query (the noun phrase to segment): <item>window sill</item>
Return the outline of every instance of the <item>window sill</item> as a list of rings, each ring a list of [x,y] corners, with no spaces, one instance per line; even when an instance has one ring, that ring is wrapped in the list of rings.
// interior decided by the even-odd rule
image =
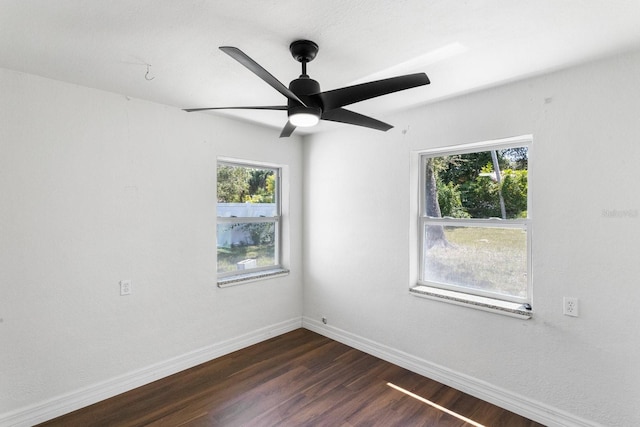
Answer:
[[[217,279],[217,286],[220,288],[224,288],[237,285],[284,276],[289,275],[289,270],[281,268],[275,268],[277,269],[265,270],[235,275]]]
[[[533,312],[525,308],[523,304],[505,301],[484,297],[478,296],[421,285],[416,285],[410,289],[410,293],[416,296],[468,307],[500,314],[523,319],[529,319],[533,317]]]

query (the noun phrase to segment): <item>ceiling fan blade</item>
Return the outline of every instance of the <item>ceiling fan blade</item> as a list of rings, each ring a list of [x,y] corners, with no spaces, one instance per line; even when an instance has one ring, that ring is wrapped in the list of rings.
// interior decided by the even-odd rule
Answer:
[[[341,107],[347,105],[383,95],[431,83],[425,73],[412,74],[374,81],[315,94],[314,97],[320,97],[325,111]]]
[[[296,128],[296,126],[295,126],[288,121],[287,122],[282,131],[280,135],[280,138],[287,137],[289,137],[293,132]]]
[[[286,97],[299,103],[305,106],[307,106],[301,99],[266,70],[238,48],[229,46],[222,46],[218,48],[239,62]]]
[[[182,111],[191,112],[210,110],[237,109],[241,109],[264,110],[287,110],[288,106],[247,106],[245,107],[214,107],[196,108],[184,109]]]
[[[361,126],[383,131],[387,131],[393,127],[393,126],[370,117],[348,110],[341,108],[336,108],[336,109],[325,111],[322,115],[321,119],[325,120],[344,123]]]

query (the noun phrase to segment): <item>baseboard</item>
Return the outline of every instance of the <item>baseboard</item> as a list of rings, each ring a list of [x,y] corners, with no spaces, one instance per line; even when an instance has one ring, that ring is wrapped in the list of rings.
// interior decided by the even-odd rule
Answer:
[[[303,325],[300,317],[268,326],[234,338],[217,343],[112,379],[42,402],[4,414],[0,414],[0,427],[14,427],[31,426],[87,406],[117,395],[219,357],[271,338],[298,329]]]
[[[304,316],[302,323],[303,327],[327,337],[434,380],[518,414],[548,426],[567,427],[603,427],[598,424],[581,418],[567,412],[533,400],[472,377],[459,373],[447,368],[351,333]]]

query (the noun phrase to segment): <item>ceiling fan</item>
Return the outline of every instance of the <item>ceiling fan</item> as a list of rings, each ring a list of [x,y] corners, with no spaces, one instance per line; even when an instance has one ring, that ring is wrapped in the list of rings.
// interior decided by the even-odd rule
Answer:
[[[288,99],[287,105],[275,106],[221,107],[196,108],[183,109],[188,112],[209,110],[228,109],[287,110],[288,120],[279,137],[289,137],[297,127],[310,127],[315,125],[321,120],[333,121],[385,131],[390,130],[393,126],[375,119],[343,108],[344,106],[379,96],[431,83],[425,73],[418,73],[389,78],[321,92],[319,83],[307,76],[307,63],[314,59],[318,51],[318,44],[308,40],[296,40],[288,47],[293,57],[302,64],[302,75],[290,83],[289,89],[261,66],[238,48],[224,45],[220,49],[239,62],[282,94]]]

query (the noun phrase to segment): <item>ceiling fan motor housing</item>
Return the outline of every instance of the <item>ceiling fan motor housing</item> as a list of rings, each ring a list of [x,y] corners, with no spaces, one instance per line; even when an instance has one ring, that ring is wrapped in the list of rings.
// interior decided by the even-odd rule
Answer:
[[[320,92],[320,84],[315,80],[311,79],[307,76],[301,76],[301,77],[290,82],[289,89],[308,105],[306,106],[300,104],[294,100],[288,99],[288,116],[290,117],[297,114],[308,114],[320,118],[322,114],[322,106],[317,103],[318,98],[308,96]]]
[[[320,98],[308,96],[320,92],[320,84],[306,75],[303,75],[289,83],[289,89],[308,106],[305,106],[290,98],[287,104],[287,113],[290,123],[296,126],[314,126],[322,116],[322,106],[317,103]]]

